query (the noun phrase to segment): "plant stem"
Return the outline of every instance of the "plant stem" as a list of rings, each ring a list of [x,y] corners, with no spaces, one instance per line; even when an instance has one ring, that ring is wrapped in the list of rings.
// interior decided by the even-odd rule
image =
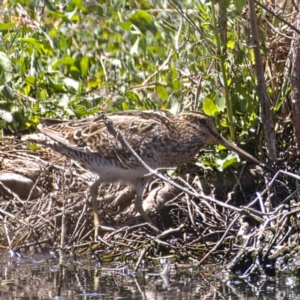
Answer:
[[[230,136],[232,140],[235,140],[235,130],[233,122],[233,117],[232,104],[231,97],[229,91],[226,69],[225,64],[226,52],[222,50],[221,42],[216,19],[216,13],[215,8],[213,2],[211,6],[212,10],[212,23],[217,45],[217,54],[219,58],[219,63],[221,70],[223,80],[225,95],[227,110],[227,116],[228,124],[230,132]],[[226,49],[225,45],[222,49]]]

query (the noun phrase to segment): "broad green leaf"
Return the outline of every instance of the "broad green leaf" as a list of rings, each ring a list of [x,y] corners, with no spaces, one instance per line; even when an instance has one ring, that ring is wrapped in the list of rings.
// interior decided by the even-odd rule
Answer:
[[[75,112],[78,117],[83,118],[81,117],[86,117],[87,115],[87,111],[86,107],[85,107],[81,105],[77,105],[75,108]]]
[[[139,48],[143,50],[144,54],[147,50],[147,46],[148,48],[147,42],[145,36],[140,36],[139,43]]]
[[[9,30],[15,27],[16,23],[17,22],[13,22],[9,23],[0,23],[0,31],[4,31]]]
[[[218,159],[216,160],[217,168],[221,171],[223,171],[227,168],[233,165],[239,161],[236,155],[232,154],[230,154],[224,159]]]
[[[52,69],[55,70],[60,66],[65,65],[72,65],[76,62],[75,61],[72,57],[65,57],[65,58],[57,60],[52,64]]]
[[[214,98],[214,102],[218,108],[218,112],[223,112],[225,110],[226,106],[226,100],[222,93],[221,93],[218,91],[217,90]]]
[[[213,100],[209,98],[205,98],[203,101],[203,109],[204,113],[208,115],[209,116],[215,116],[219,111],[217,106],[213,101]]]
[[[52,5],[51,1],[47,0],[45,0],[45,5],[48,10],[54,12],[55,12],[58,10],[55,8],[56,7]]]
[[[95,115],[95,114],[100,112],[100,108],[98,107],[94,107],[96,108],[90,109],[88,111],[88,115]]]
[[[88,73],[89,62],[89,58],[85,56],[81,58],[80,62],[81,74],[82,76],[86,76]]]
[[[255,64],[255,59],[254,48],[252,47],[253,48],[249,48],[249,53],[251,58],[249,59],[251,59],[251,63],[254,64]]]
[[[228,148],[223,145],[219,144],[217,147],[217,148],[219,151],[228,150],[226,149]]]
[[[37,101],[33,104],[32,109],[32,111],[36,113],[38,112],[39,106],[39,102]],[[39,119],[37,117],[33,117],[31,120],[31,121],[36,123],[37,124],[39,123]]]
[[[181,83],[178,77],[176,78],[178,79],[173,80],[172,85],[173,89],[176,91],[177,91],[181,90]]]
[[[128,103],[127,103],[123,101],[122,104],[122,108],[124,111],[129,110],[129,108]]]
[[[138,96],[135,92],[131,91],[126,91],[125,96],[127,98],[134,102],[134,103],[139,104],[140,104],[140,101]]]
[[[205,29],[210,30],[212,28],[210,23],[202,23],[201,26],[204,30]]]
[[[181,90],[181,83],[179,79],[180,79],[179,73],[176,69],[172,69],[169,75],[172,75],[168,77],[168,83],[168,84],[172,85],[172,86],[175,91]],[[169,77],[170,77],[172,78],[169,79]],[[170,80],[170,83],[169,81]]]
[[[30,143],[27,147],[28,149],[34,151],[39,150],[42,148],[40,146],[34,143]]]
[[[234,0],[234,4],[236,9],[236,11],[239,15],[241,13],[244,7],[248,2],[248,0]]]
[[[84,4],[85,4],[85,1],[79,0],[71,0],[68,5],[67,10],[71,10],[75,8],[73,7],[79,8],[77,9],[85,13],[88,12],[87,9]]]
[[[52,28],[49,32],[49,36],[52,37],[57,37],[58,35],[58,31],[54,28]]]
[[[120,27],[124,30],[126,31],[130,31],[130,30],[132,23],[128,22],[119,22]]]
[[[25,95],[29,95],[32,89],[32,85],[27,84],[23,89],[24,96]]]
[[[70,37],[61,37],[59,40],[59,46],[62,51],[66,51],[66,50],[70,49],[71,45],[72,45],[72,41]]]
[[[227,44],[227,48],[230,49],[234,49],[235,43],[235,41],[233,40],[228,40]]]
[[[64,20],[64,21],[69,23],[69,19],[62,13],[58,11],[49,11],[49,15],[52,17],[53,21],[62,20],[60,19]]]
[[[36,82],[36,77],[34,76],[27,76],[25,79],[25,81],[27,84],[34,85]]]
[[[21,40],[20,38],[21,42],[27,43],[33,45],[37,45],[38,43],[38,41],[34,38],[21,38]]]
[[[156,85],[156,92],[160,99],[165,100],[169,99],[168,98],[168,93],[166,88],[161,85]]]
[[[0,87],[0,94],[1,94],[8,99],[13,100],[15,100],[15,95],[14,91],[9,85],[5,84],[1,86]]]
[[[81,74],[80,71],[76,66],[77,65],[74,65],[70,66],[70,77],[72,77],[77,80],[77,78],[78,80]]]
[[[143,10],[138,10],[132,15],[131,16],[129,19],[144,35],[146,34],[147,30],[149,31],[155,36],[157,32],[157,28],[151,15],[145,11]]]
[[[101,81],[93,80],[88,80],[86,83],[87,88],[97,88],[101,86],[101,84],[102,86]]]
[[[228,7],[230,3],[230,0],[222,0],[218,1],[220,2],[220,7],[221,11],[225,11]]]
[[[48,79],[49,83],[53,89],[57,92],[61,92],[65,91],[65,89],[64,84],[63,84],[59,82],[58,82],[52,78],[50,76]]]

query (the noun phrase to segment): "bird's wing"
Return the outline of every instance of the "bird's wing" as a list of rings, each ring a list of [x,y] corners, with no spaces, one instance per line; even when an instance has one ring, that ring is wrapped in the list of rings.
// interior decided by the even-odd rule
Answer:
[[[117,156],[124,160],[128,160],[132,155],[129,149],[125,149],[120,142],[109,133],[102,116],[96,116],[96,117],[79,120],[63,122],[59,122],[55,120],[42,119],[38,128],[44,135],[66,147],[79,151],[93,153],[105,158],[113,158]],[[162,139],[164,134],[170,130],[173,116],[171,113],[163,111],[126,111],[107,115],[108,119],[112,121],[114,128],[119,131],[130,145],[139,155],[143,155],[143,151],[158,137]]]

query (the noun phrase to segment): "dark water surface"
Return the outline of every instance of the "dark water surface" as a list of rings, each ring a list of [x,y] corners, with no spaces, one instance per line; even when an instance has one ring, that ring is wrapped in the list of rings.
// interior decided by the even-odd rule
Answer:
[[[35,300],[40,299],[146,299],[268,299],[300,299],[300,286],[298,278],[294,277],[279,278],[275,277],[271,278],[242,279],[221,275],[217,273],[205,271],[195,274],[188,268],[171,268],[170,276],[164,277],[152,273],[160,270],[159,266],[153,270],[145,269],[135,273],[127,269],[116,269],[115,264],[107,267],[101,267],[96,260],[83,261],[74,263],[66,263],[64,267],[58,267],[58,258],[42,256],[31,256],[19,258],[3,254],[0,258],[0,300],[9,299]]]

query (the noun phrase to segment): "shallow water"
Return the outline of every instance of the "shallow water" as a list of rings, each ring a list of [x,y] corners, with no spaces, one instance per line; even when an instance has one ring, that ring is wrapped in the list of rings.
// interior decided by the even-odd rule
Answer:
[[[189,269],[176,269],[172,268],[169,276],[163,277],[152,272],[159,271],[159,267],[153,270],[145,269],[136,273],[126,268],[117,268],[114,264],[107,267],[100,266],[96,260],[82,261],[70,264],[67,261],[63,267],[58,267],[59,259],[43,255],[18,258],[3,254],[0,258],[0,300],[11,299],[86,299],[215,299],[300,299],[300,286],[298,278],[292,277],[250,279],[244,280],[233,277],[210,273],[206,270],[196,274]]]

